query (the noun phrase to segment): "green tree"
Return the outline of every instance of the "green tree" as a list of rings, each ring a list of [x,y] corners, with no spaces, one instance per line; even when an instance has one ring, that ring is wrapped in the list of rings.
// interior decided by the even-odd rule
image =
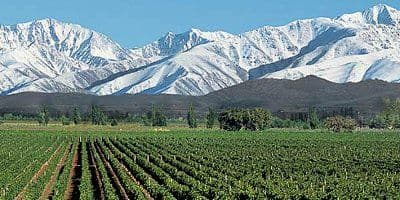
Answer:
[[[309,111],[308,116],[308,122],[311,129],[316,129],[320,127],[320,121],[318,117],[315,109],[313,108],[312,107]]]
[[[336,116],[334,117],[330,117],[326,119],[325,124],[326,127],[334,132],[341,132],[344,130],[350,132],[356,129],[356,123],[354,119],[347,117],[346,118],[341,116]]]
[[[106,114],[102,112],[100,108],[98,106],[94,105],[91,108],[90,117],[93,125],[106,125],[108,120],[108,118]]]
[[[282,119],[278,117],[274,117],[272,120],[271,125],[272,128],[289,128],[285,126],[285,120]]]
[[[90,116],[92,124],[93,125],[98,125],[99,118],[98,114],[99,116],[99,110],[98,112],[99,108],[95,105],[92,105],[91,107]]]
[[[187,116],[187,121],[190,129],[191,128],[197,128],[197,120],[195,115],[195,111],[193,105],[191,104],[188,111]]]
[[[70,119],[68,118],[64,115],[62,115],[61,118],[61,122],[63,126],[71,125],[70,124]]]
[[[374,129],[382,129],[386,128],[386,123],[385,118],[380,115],[378,115],[376,116],[370,120],[369,125],[368,123],[369,128]]]
[[[247,109],[242,111],[243,113],[242,118],[243,126],[246,130],[255,131],[263,130],[270,126],[272,124],[272,120],[273,118],[271,114],[265,110],[261,108],[257,108],[253,109]]]
[[[103,112],[100,111],[99,117],[100,115],[99,121],[99,125],[107,125],[108,120],[108,116]]]
[[[216,119],[216,115],[215,111],[211,108],[210,109],[209,107],[208,112],[206,116],[206,126],[208,129],[212,129],[214,125]]]
[[[111,122],[111,126],[118,126],[118,122],[114,117]]]
[[[256,108],[254,109],[231,109],[224,111],[219,114],[218,120],[220,124],[220,128],[225,130],[232,131],[238,131],[243,128],[247,130],[254,131],[263,130],[267,128],[272,126],[273,117],[269,112],[261,108]]]
[[[152,111],[147,111],[145,115],[142,116],[142,120],[145,126],[152,126],[153,118],[152,119],[153,114],[152,116]]]
[[[224,130],[231,131],[238,131],[242,128],[243,120],[243,116],[242,118],[243,113],[242,110],[238,109],[228,109],[230,110],[226,110],[220,113],[218,117],[218,120],[220,124],[220,128]]]
[[[143,117],[143,121],[145,126],[167,126],[167,119],[162,110],[157,108],[156,106],[152,105],[152,106],[151,110],[147,112],[145,116]]]
[[[44,113],[40,111],[40,112],[37,113],[37,120],[39,124],[39,125],[44,126],[46,126],[45,121],[45,114]]]
[[[154,114],[153,126],[167,126],[167,121],[166,117],[163,113],[162,111],[163,110],[157,109]]]
[[[80,124],[82,119],[81,116],[81,115],[79,110],[76,106],[73,111],[73,115],[72,118],[74,124],[76,125]]]
[[[386,128],[392,129],[395,128],[400,128],[400,99],[392,100],[385,98],[383,101],[384,108],[382,113],[380,113],[380,117],[381,117],[385,120],[385,124]]]
[[[152,113],[153,121],[153,126],[167,126],[167,118],[164,114],[162,110],[163,109],[161,109],[154,107],[153,110],[153,115]]]
[[[37,115],[37,119],[40,125],[45,126],[47,126],[50,120],[49,112],[46,106],[43,106],[41,110],[39,111]]]

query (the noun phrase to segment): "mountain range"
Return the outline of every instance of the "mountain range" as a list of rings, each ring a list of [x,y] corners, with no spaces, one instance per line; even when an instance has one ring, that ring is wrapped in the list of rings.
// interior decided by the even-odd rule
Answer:
[[[200,96],[251,80],[268,78],[296,80],[311,75],[336,83],[359,82],[364,80],[377,79],[389,82],[400,82],[400,11],[386,5],[380,4],[361,12],[347,14],[334,18],[320,18],[300,20],[278,27],[266,26],[240,34],[231,34],[223,31],[207,32],[195,29],[179,34],[169,32],[159,39],[142,47],[132,49],[124,48],[105,35],[74,24],[65,23],[52,19],[46,19],[9,26],[0,26],[0,95],[7,95],[25,92],[60,93],[80,93],[100,95],[147,94],[176,94],[194,96]]]
[[[369,119],[383,110],[383,98],[395,99],[400,97],[400,84],[376,80],[367,80],[356,83],[335,83],[313,76],[309,76],[296,80],[274,79],[257,79],[248,81],[201,96],[191,96],[164,94],[150,95],[146,94],[97,96],[79,93],[49,93],[27,92],[11,95],[0,96],[0,115],[9,113],[20,114],[27,116],[36,116],[38,110],[46,106],[53,115],[71,114],[74,108],[78,108],[83,113],[89,113],[92,105],[98,105],[104,111],[111,115],[122,116],[128,114],[141,115],[152,109],[155,105],[161,109],[170,117],[174,118],[185,117],[189,107],[193,105],[200,117],[204,117],[210,107],[218,111],[234,107],[242,108],[261,107],[266,109],[281,117],[294,117],[308,112],[310,108],[315,108],[319,114],[325,114],[336,115],[341,113],[345,110],[350,110],[353,114]]]

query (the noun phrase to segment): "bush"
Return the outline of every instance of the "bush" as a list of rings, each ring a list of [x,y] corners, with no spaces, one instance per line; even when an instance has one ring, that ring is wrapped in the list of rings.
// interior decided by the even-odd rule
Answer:
[[[308,123],[303,123],[302,125],[302,129],[311,129],[310,124]]]
[[[257,109],[249,109],[245,110],[243,115],[242,116],[243,127],[247,130],[254,131],[263,130],[269,127],[271,123],[272,117],[270,113],[265,110],[260,108],[255,108]]]
[[[355,120],[348,117],[347,118],[340,116],[336,116],[334,117],[330,117],[326,119],[325,124],[326,128],[327,128],[335,132],[340,132],[344,130],[347,131],[351,132],[351,131],[355,130],[356,126],[356,124]]]
[[[271,122],[271,128],[289,128],[285,126],[288,124],[285,124],[285,120],[282,119],[278,117],[274,117]]]
[[[118,126],[118,121],[114,118],[113,120],[112,118],[111,125],[112,126]]]
[[[225,130],[232,131],[238,131],[243,128],[251,131],[264,130],[272,125],[272,115],[265,110],[260,108],[254,109],[233,109],[227,110],[219,114],[218,120],[220,123],[220,128]]]
[[[124,120],[125,122],[132,123],[140,123],[144,121],[144,117],[143,119],[144,116],[135,114],[130,114],[130,112]]]
[[[296,121],[288,119],[282,119],[278,117],[273,117],[272,121],[271,119],[271,123],[270,127],[273,128],[291,128],[306,129],[310,129],[310,125],[309,122],[305,122],[300,120],[298,121]]]
[[[370,120],[369,125],[368,123],[369,128],[374,129],[382,129],[386,128],[386,123],[385,118],[379,115],[375,117]]]
[[[63,115],[61,118],[61,122],[63,126],[71,125],[70,124],[70,119]]]
[[[218,119],[218,120],[220,124],[220,128],[225,130],[232,131],[239,131],[242,127],[242,110],[238,109],[231,109],[220,113]]]

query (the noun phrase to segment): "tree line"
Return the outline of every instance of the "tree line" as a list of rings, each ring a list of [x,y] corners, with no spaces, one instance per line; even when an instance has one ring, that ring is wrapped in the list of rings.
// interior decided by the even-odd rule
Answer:
[[[286,119],[275,116],[267,110],[260,108],[253,108],[249,109],[237,108],[228,109],[218,112],[210,107],[203,120],[199,118],[196,113],[195,106],[191,104],[188,109],[185,120],[189,128],[197,128],[200,120],[204,121],[206,128],[213,129],[217,123],[220,129],[230,131],[247,130],[254,131],[263,130],[269,128],[282,128],[315,129],[326,128],[336,132],[347,131],[351,131],[359,127],[363,127],[367,126],[372,129],[396,129],[400,128],[400,99],[393,100],[387,99],[383,99],[383,111],[372,118],[368,121],[360,120],[359,116],[355,110],[351,108],[344,108],[340,110],[339,114],[327,115],[326,111],[318,113],[316,108],[310,108],[307,113],[300,115],[293,119]],[[116,117],[107,115],[100,106],[92,105],[87,115],[83,115],[81,111],[77,107],[73,109],[70,115],[64,115],[55,119],[65,125],[77,125],[85,121],[95,125],[105,125],[118,126],[118,121]],[[132,122],[143,123],[144,126],[165,127],[169,121],[162,108],[154,105],[142,115],[133,115],[129,114],[124,118],[125,122]],[[37,112],[36,119],[40,125],[47,126],[50,120],[50,113],[48,107],[44,106]],[[3,119],[29,119],[20,115],[15,116],[8,114],[3,116]]]
[[[288,119],[282,119],[273,115],[266,110],[261,108],[245,109],[236,108],[228,109],[218,113],[210,107],[205,117],[205,127],[212,130],[218,122],[220,129],[231,131],[247,130],[252,131],[257,131],[264,130],[268,128],[293,128],[316,129],[324,127],[329,127],[334,131],[338,132],[343,129],[348,130],[354,130],[355,124],[351,119],[337,116],[325,119],[325,124],[319,119],[315,109],[310,109],[306,120],[300,121],[302,120],[296,121]],[[144,126],[163,127],[167,126],[167,118],[162,108],[153,105],[151,109],[141,116],[139,120],[133,120],[137,122],[142,122]],[[116,118],[109,118],[108,115],[98,106],[92,105],[88,116],[86,116],[86,121],[91,122],[92,125],[108,125],[115,126],[119,124]],[[70,117],[62,115],[59,120],[63,125],[68,125],[72,124],[77,125],[81,123],[84,119],[78,108],[74,108]],[[190,104],[186,117],[186,121],[189,128],[197,128],[199,118],[197,117],[195,107]],[[50,113],[47,107],[43,106],[44,107],[37,112],[37,120],[40,125],[47,126],[50,120]]]
[[[63,115],[57,118],[52,118],[56,121],[60,121],[62,125],[72,125],[70,124],[79,125],[84,121],[89,122],[93,125],[109,125],[114,126],[118,125],[118,120],[114,117],[109,117],[100,107],[96,105],[92,105],[89,112],[87,116],[83,116],[81,112],[78,108],[74,108],[71,116]],[[142,125],[149,126],[160,127],[167,126],[168,119],[164,113],[162,108],[153,105],[144,115],[138,116],[130,114],[126,116],[125,121],[128,122],[140,122],[144,124]],[[43,106],[37,113],[35,120],[36,119],[39,125],[46,126],[50,123],[50,114],[49,110],[47,106]],[[198,118],[194,106],[190,105],[186,116],[186,120],[189,128],[198,128]],[[217,114],[213,108],[209,108],[206,118],[206,127],[210,129],[214,127],[217,118]],[[9,117],[6,119],[11,119],[10,115],[6,115]],[[23,118],[18,117],[19,120]]]

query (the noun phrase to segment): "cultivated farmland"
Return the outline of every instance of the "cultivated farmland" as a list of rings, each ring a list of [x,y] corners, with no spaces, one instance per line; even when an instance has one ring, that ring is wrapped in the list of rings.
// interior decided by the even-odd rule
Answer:
[[[400,198],[400,133],[361,132],[337,134],[325,132],[309,132],[274,130],[257,133],[240,132],[230,133],[215,130],[211,131],[199,130],[192,131],[180,130],[165,132],[148,131],[138,132],[90,132],[24,131],[9,131],[1,131],[0,150],[0,199],[185,199],[333,199],[383,198],[392,199]]]

